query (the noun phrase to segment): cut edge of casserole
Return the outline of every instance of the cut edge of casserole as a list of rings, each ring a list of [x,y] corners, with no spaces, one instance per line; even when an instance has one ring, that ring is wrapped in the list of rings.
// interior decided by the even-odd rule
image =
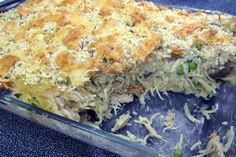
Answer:
[[[212,96],[221,83],[217,80],[227,80],[235,84],[236,42],[236,17],[224,14],[210,14],[202,12],[192,12],[185,10],[157,6],[150,2],[136,2],[132,0],[29,0],[17,8],[0,14],[0,86],[11,88],[18,98],[26,102],[61,115],[68,118],[83,122],[87,122],[91,120],[90,113],[96,113],[98,119],[97,124],[99,124],[105,119],[112,117],[112,112],[120,108],[122,104],[132,102],[135,95],[137,96],[144,105],[146,92],[172,91],[193,94],[207,98]]]

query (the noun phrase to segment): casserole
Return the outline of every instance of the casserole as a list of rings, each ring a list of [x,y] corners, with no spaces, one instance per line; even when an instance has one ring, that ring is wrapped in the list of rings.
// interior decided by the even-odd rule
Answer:
[[[93,4],[84,4],[83,10],[86,15],[74,14],[76,8],[75,1],[57,1],[53,2],[49,1],[30,1],[18,9],[16,14],[12,11],[3,14],[4,28],[4,38],[2,43],[4,47],[9,46],[10,52],[4,50],[0,65],[2,80],[2,86],[12,88],[15,96],[22,100],[71,119],[92,125],[89,121],[88,110],[94,110],[98,119],[95,124],[99,125],[104,119],[111,118],[111,109],[115,112],[122,104],[132,101],[134,95],[138,96],[142,104],[145,104],[144,97],[148,91],[182,91],[204,97],[211,97],[214,93],[219,84],[213,79],[222,79],[234,77],[233,64],[235,60],[235,38],[233,34],[235,30],[234,18],[228,15],[214,15],[203,13],[192,13],[182,10],[173,10],[163,7],[157,7],[149,3],[143,2],[139,4],[129,1],[119,4],[117,11],[114,3],[104,3],[97,1]],[[50,23],[52,19],[59,23],[59,31]],[[12,28],[18,26],[23,25],[23,29],[16,29],[17,32],[12,32]],[[126,12],[131,19],[127,19],[119,12]],[[65,11],[67,16],[65,19],[60,13]],[[13,21],[20,15],[19,21]],[[30,10],[35,4],[35,10]],[[59,9],[53,10],[56,5]],[[157,15],[159,20],[155,23]],[[78,2],[77,6],[83,6]],[[92,22],[98,19],[94,25]],[[91,35],[90,25],[93,31]],[[132,41],[127,41],[128,37]],[[48,10],[42,13],[44,9]],[[179,19],[181,21],[172,21]],[[224,25],[221,25],[222,20]]]

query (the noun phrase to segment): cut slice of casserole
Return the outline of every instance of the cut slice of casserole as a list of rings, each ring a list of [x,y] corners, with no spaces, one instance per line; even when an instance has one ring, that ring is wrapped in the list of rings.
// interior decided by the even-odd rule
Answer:
[[[133,101],[133,96],[138,96],[141,102],[145,103],[144,97],[147,92],[171,91],[189,93],[206,98],[212,96],[219,85],[218,80],[225,79],[236,83],[234,69],[236,61],[236,18],[225,14],[212,14],[201,12],[190,12],[186,10],[174,9],[155,5],[150,2],[136,2],[132,0],[28,0],[16,9],[0,14],[0,85],[12,89],[14,95],[23,101],[75,120],[85,122],[90,119],[89,113],[95,112],[100,122],[112,116],[112,110],[116,111],[122,104]]]

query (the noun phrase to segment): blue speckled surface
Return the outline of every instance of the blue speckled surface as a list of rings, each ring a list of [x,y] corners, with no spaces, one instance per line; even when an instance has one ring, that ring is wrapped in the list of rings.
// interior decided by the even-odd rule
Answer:
[[[99,156],[107,156],[111,157],[116,155],[92,146],[86,144],[62,134],[46,128],[14,115],[8,112],[0,110],[0,157],[9,156],[21,156],[19,157],[28,156],[61,156],[65,157],[82,156],[88,156],[92,157]],[[236,15],[236,0],[157,0],[156,2],[164,4],[184,5],[185,6],[208,9],[218,10],[230,13]]]
[[[16,156],[24,157],[35,156],[53,156],[68,157],[89,156],[93,157],[102,156],[107,156],[112,157],[117,155],[112,154],[103,150],[86,144],[75,139],[69,137],[65,135],[54,131],[29,121],[5,111],[0,110],[0,157],[9,156],[11,157]]]

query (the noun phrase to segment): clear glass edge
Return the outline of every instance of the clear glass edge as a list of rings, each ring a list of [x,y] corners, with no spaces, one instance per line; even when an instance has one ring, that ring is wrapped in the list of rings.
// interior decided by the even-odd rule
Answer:
[[[88,132],[96,136],[98,136],[106,139],[111,141],[125,146],[130,148],[131,149],[139,152],[140,153],[133,156],[143,156],[145,153],[145,156],[156,157],[168,157],[168,156],[162,153],[158,152],[152,148],[146,147],[140,144],[135,143],[118,137],[108,132],[80,123],[63,117],[54,113],[43,110],[35,106],[26,103],[21,101],[14,98],[9,95],[3,95],[5,96],[0,96],[0,102],[4,103],[4,101],[8,103],[11,103],[17,105],[22,108],[29,111],[30,112],[35,112],[40,115],[47,115],[48,118],[51,118],[57,121],[87,132]],[[211,14],[223,14],[231,16],[235,16],[224,12],[201,9],[184,6],[172,5],[163,4],[155,3],[155,4],[175,9],[183,9],[195,12],[199,11]],[[94,145],[96,146],[111,152],[126,156],[129,154],[123,154],[122,152],[112,151],[114,150],[109,150],[100,145]],[[23,2],[22,0],[19,2],[20,1],[15,1],[16,5],[12,4],[11,5],[15,7],[16,6]],[[8,7],[6,6],[0,5],[0,8],[4,7]],[[66,134],[70,136],[70,134],[64,133]],[[81,139],[76,138],[79,140]],[[3,109],[2,107],[0,106]]]
[[[129,148],[134,151],[138,152],[130,156],[143,156],[145,153],[145,156],[156,157],[167,157],[167,156],[159,152],[158,152],[152,148],[147,147],[140,144],[135,143],[118,137],[111,133],[92,127],[63,117],[54,113],[44,110],[32,105],[23,102],[14,98],[9,95],[4,95],[6,96],[0,97],[0,101],[4,107],[0,105],[0,108],[7,110],[7,104],[9,103],[13,105],[17,105],[17,107],[24,109],[28,111],[48,118],[48,119],[52,119],[61,123],[63,123],[71,127],[90,133],[90,134],[104,138],[110,141]],[[118,152],[114,150],[108,149],[102,145],[94,144],[93,145],[111,152],[127,156],[129,154],[123,154],[123,152]],[[41,124],[45,126],[44,124],[39,121],[37,123]],[[63,133],[69,135],[71,134],[67,133],[63,132]],[[31,120],[33,119],[26,118],[26,119]],[[75,139],[82,140],[78,138],[77,138]],[[61,132],[58,130],[57,130],[57,131]]]

